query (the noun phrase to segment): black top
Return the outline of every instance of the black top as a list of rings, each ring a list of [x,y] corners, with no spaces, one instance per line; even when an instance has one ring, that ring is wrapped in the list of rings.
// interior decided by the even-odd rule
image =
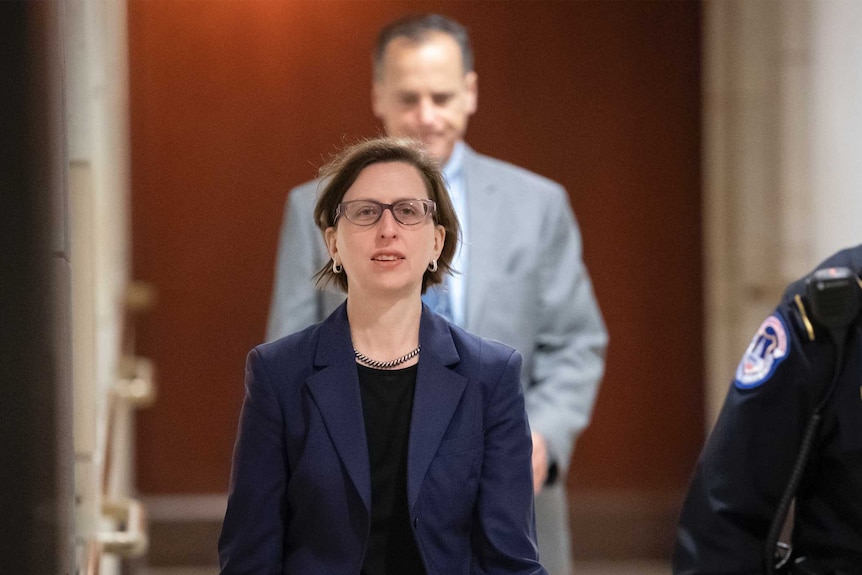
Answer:
[[[425,575],[425,570],[414,539],[407,502],[407,456],[410,425],[417,370],[417,365],[397,370],[379,370],[357,364],[370,464],[372,509],[370,534],[361,575]]]

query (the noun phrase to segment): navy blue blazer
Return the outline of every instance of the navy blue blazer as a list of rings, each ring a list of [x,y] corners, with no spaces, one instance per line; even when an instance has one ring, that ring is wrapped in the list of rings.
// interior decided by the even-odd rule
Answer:
[[[280,340],[258,346],[249,353],[246,371],[246,391],[235,448],[228,504],[219,542],[221,574],[359,575],[369,533],[371,500],[370,470],[358,378],[344,303],[324,321]],[[408,447],[408,508],[417,545],[429,575],[486,574],[546,574],[537,558],[531,470],[531,439],[520,380],[521,357],[510,347],[476,337],[446,322],[423,306],[419,337],[421,347]]]

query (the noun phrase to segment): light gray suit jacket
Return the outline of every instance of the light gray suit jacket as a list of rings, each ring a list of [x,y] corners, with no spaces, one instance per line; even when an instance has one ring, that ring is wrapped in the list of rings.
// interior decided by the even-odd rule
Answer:
[[[537,498],[537,526],[542,563],[553,573],[569,574],[569,539],[564,476],[576,437],[588,424],[603,371],[607,334],[582,257],[580,234],[565,191],[559,184],[516,166],[477,153],[465,147],[464,166],[469,235],[465,279],[466,300],[464,329],[486,338],[498,340],[517,349],[523,355],[522,381],[531,428],[544,436],[561,477]],[[311,181],[296,188],[289,193],[279,246],[267,337],[270,341],[323,320],[345,298],[343,293],[316,290],[311,277],[328,259],[327,251],[312,216],[319,181]]]

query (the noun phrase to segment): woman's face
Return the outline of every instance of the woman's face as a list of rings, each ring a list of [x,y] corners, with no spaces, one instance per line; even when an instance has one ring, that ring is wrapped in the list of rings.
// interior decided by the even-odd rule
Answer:
[[[351,221],[342,213],[335,226],[327,229],[325,235],[330,255],[342,265],[349,281],[348,293],[389,294],[396,296],[410,295],[415,291],[417,298],[421,290],[422,278],[430,262],[438,258],[444,245],[445,229],[440,225],[436,225],[431,214],[415,225],[405,225],[398,222],[390,209],[384,209],[377,223],[362,226]],[[372,164],[361,171],[342,199],[342,203],[357,200],[372,200],[384,204],[393,204],[401,200],[429,199],[424,181],[418,170],[410,164],[395,161]]]

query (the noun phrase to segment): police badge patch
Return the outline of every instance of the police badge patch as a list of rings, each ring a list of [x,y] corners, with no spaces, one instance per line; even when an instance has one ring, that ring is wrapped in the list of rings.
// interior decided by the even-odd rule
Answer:
[[[773,314],[764,320],[745,352],[737,368],[734,384],[738,389],[749,389],[757,387],[769,379],[783,359],[787,356],[789,349],[789,341],[784,323],[779,315]]]

